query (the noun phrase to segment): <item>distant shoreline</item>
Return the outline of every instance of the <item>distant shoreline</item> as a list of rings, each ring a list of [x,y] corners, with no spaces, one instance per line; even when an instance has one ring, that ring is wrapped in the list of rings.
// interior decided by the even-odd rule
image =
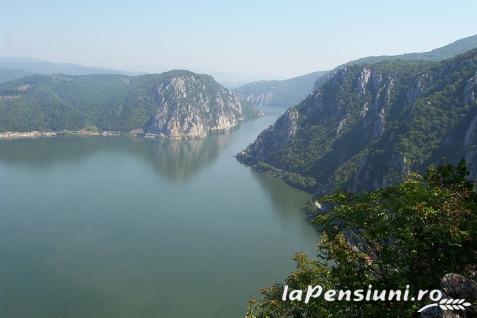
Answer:
[[[145,136],[144,132],[141,130],[134,130],[126,133],[117,131],[93,131],[81,130],[75,131],[65,130],[63,131],[27,131],[23,132],[13,131],[0,132],[0,140],[26,139],[43,138],[48,137],[65,136],[69,135],[86,136]]]
[[[34,139],[41,138],[47,138],[61,136],[118,136],[141,137],[149,139],[162,139],[177,140],[196,139],[200,139],[210,135],[225,133],[239,127],[239,125],[238,125],[224,129],[217,129],[208,131],[206,134],[202,135],[192,136],[170,137],[163,134],[146,133],[143,129],[137,129],[126,132],[116,131],[100,131],[78,130],[48,131],[27,131],[23,132],[15,131],[10,131],[0,132],[0,140]]]

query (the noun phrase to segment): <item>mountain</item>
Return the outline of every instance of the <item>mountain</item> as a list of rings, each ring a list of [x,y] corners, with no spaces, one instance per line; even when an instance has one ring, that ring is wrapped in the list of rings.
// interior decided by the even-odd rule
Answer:
[[[415,60],[438,61],[451,58],[464,53],[470,50],[477,48],[477,34],[475,35],[460,39],[442,47],[431,50],[432,51],[417,53],[408,53],[397,55],[370,56],[351,61],[337,67],[332,72],[328,72],[327,76],[323,76],[317,79],[313,88],[317,89],[332,76],[337,69],[353,65],[362,64],[372,64],[386,61],[405,60]]]
[[[228,89],[232,90],[244,85],[250,82],[248,81],[236,81],[226,80],[222,80],[217,82],[219,82],[219,83]]]
[[[408,53],[399,55],[387,56],[386,55],[380,56],[373,56],[367,57],[352,61],[345,65],[356,64],[368,64],[386,61],[389,60],[415,60],[422,59],[420,60],[439,61],[451,58],[475,48],[477,48],[477,34],[475,35],[460,39],[454,42],[439,48],[437,48],[427,52],[417,53]]]
[[[426,165],[445,162],[454,163],[465,157],[474,181],[477,176],[477,48],[457,57],[439,62],[413,61],[409,60],[387,61],[375,64],[356,64],[335,70],[329,79],[297,106],[290,109],[271,126],[260,134],[256,141],[236,156],[240,161],[282,178],[290,184],[312,192],[325,193],[338,189],[356,192],[368,191],[399,182],[412,171],[422,172]]]
[[[211,76],[196,74],[188,71],[176,70],[159,74],[136,76],[110,75],[84,75],[80,76],[60,75],[33,75],[5,83],[0,85],[0,131],[52,131],[73,130],[114,131],[127,132],[133,130],[141,130],[151,135],[170,138],[183,138],[202,137],[210,132],[230,129],[246,119],[256,115],[255,109],[242,103],[238,97],[216,82]]]
[[[314,89],[318,88],[332,76],[333,72],[324,71],[320,71],[285,80],[263,81],[258,81],[246,84],[233,90],[243,99],[257,106],[266,106],[270,105],[275,106],[290,107],[296,105],[308,96]],[[419,60],[438,61],[454,57],[477,47],[477,35],[473,35],[456,41],[440,48],[435,49],[431,51],[419,53],[411,53],[389,56],[371,56],[351,61],[343,65],[338,66],[335,70],[348,66],[358,64],[372,64],[386,61],[399,60]]]
[[[0,69],[0,84],[5,82],[13,80],[29,75],[31,75],[31,73],[26,71],[13,69]]]
[[[328,72],[322,71],[318,71],[301,76],[285,80],[259,81],[250,83],[239,87],[234,90],[241,98],[250,103],[257,106],[277,106],[288,107],[296,105],[312,92],[316,80],[326,74]]]
[[[47,75],[54,74],[82,75],[93,74],[125,74],[128,72],[105,68],[84,66],[71,63],[55,63],[32,58],[10,57],[0,57],[0,70],[17,70],[32,74],[43,74]]]

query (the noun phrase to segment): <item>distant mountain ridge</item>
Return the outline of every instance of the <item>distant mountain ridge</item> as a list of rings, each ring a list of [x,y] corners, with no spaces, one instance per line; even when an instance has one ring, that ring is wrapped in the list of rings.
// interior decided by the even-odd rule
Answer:
[[[373,64],[387,61],[404,60],[410,60],[440,61],[442,60],[452,58],[460,54],[462,54],[473,49],[477,48],[477,34],[472,36],[466,37],[458,40],[439,48],[434,49],[430,51],[418,53],[408,53],[396,55],[369,56],[348,62],[337,67],[324,76],[320,77],[315,83],[314,88],[317,89],[331,77],[332,77],[335,71],[342,68],[353,65],[366,64]]]
[[[233,90],[243,99],[257,106],[271,106],[291,107],[296,105],[304,99],[315,89],[319,87],[331,77],[334,72],[320,71],[285,80],[258,81],[246,84]],[[409,53],[397,55],[370,56],[351,61],[335,68],[335,70],[348,66],[358,64],[371,64],[385,61],[400,60],[419,60],[438,61],[454,57],[477,47],[477,35],[473,35],[459,40],[439,48],[427,52],[417,53]]]
[[[415,60],[419,59],[433,61],[438,61],[451,58],[475,48],[477,48],[477,34],[464,38],[460,39],[444,46],[427,52],[415,53],[408,53],[397,55],[391,55],[373,56],[362,58],[347,63],[344,65],[361,64],[368,64],[386,61],[389,60]]]
[[[18,57],[0,57],[0,84],[12,80],[14,80],[27,75],[38,74],[48,75],[55,74],[78,75],[103,74],[120,74],[127,75],[129,72],[99,67],[93,67],[70,63],[55,63],[32,58]]]
[[[238,97],[219,84],[209,75],[196,74],[188,71],[175,70],[163,73],[137,76],[113,75],[85,75],[75,76],[59,74],[55,75],[32,75],[0,85],[0,131],[51,131],[74,130],[109,131],[129,132],[135,130],[155,136],[170,138],[190,138],[203,137],[213,131],[227,130],[237,125],[242,121],[258,114],[253,108],[241,102]]]
[[[250,103],[257,106],[269,106],[290,107],[297,104],[312,92],[316,80],[326,74],[326,71],[319,71],[297,77],[285,80],[257,81],[239,87],[234,90],[241,98]]]

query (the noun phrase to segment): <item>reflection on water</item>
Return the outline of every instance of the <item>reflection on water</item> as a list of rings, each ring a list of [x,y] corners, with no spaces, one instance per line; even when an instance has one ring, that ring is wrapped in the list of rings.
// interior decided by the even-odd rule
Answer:
[[[113,153],[118,158],[126,154],[137,156],[152,167],[158,174],[172,181],[179,182],[186,181],[201,169],[213,163],[222,149],[230,143],[232,134],[217,134],[201,139],[175,140],[135,138],[125,137],[78,136],[0,141],[0,160],[11,165],[21,165],[27,168],[44,170],[53,168],[57,164],[79,161],[101,152]]]
[[[288,187],[283,187],[283,181],[268,175],[261,174],[253,170],[253,175],[263,188],[265,193],[268,197],[275,210],[280,213],[278,216],[282,223],[285,226],[293,220],[294,216],[290,211],[296,211],[297,207],[304,207],[303,203],[309,198],[309,195],[301,191],[291,192]],[[303,226],[305,230],[310,226],[304,223]]]
[[[232,134],[226,133],[222,134],[212,135],[202,139],[178,140],[145,140],[145,147],[151,153],[147,157],[157,172],[168,179],[181,182],[185,181],[194,175],[203,168],[213,163],[223,148],[230,144]]]
[[[227,134],[215,135],[199,140],[173,141],[118,137],[68,137],[0,142],[0,317],[71,318],[192,317],[196,318],[225,317],[242,317],[249,297],[256,296],[260,288],[281,280],[295,267],[291,259],[296,250],[304,250],[312,254],[318,235],[300,210],[309,196],[276,179],[258,174],[248,167],[238,163],[233,156],[253,140],[260,131],[274,121],[276,113],[247,123]]]

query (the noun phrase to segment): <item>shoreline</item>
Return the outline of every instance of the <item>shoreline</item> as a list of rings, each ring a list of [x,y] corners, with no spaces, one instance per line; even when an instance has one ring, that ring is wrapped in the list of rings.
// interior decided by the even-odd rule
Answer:
[[[101,131],[99,132],[82,130],[75,131],[65,130],[63,131],[27,131],[23,132],[13,131],[0,132],[0,140],[28,139],[43,138],[72,135],[70,136],[138,136],[145,134],[142,132],[135,132],[133,131],[125,133],[122,133],[118,131]]]
[[[139,137],[147,139],[159,139],[178,140],[201,139],[211,135],[226,133],[238,128],[240,124],[234,126],[221,129],[215,129],[208,131],[204,134],[200,135],[186,135],[173,137],[164,135],[163,133],[155,134],[146,132],[142,129],[137,129],[126,132],[116,131],[99,131],[77,130],[49,131],[27,131],[23,132],[17,131],[8,131],[0,132],[0,140],[36,139],[39,138],[48,138],[60,136],[100,136],[107,137],[116,136]]]
[[[315,179],[311,177],[302,175],[295,173],[286,171],[260,161],[254,161],[247,155],[245,151],[242,151],[234,156],[238,162],[245,165],[250,167],[259,173],[273,177],[281,180],[290,186],[294,188],[308,193],[313,195],[317,194],[317,183]]]

